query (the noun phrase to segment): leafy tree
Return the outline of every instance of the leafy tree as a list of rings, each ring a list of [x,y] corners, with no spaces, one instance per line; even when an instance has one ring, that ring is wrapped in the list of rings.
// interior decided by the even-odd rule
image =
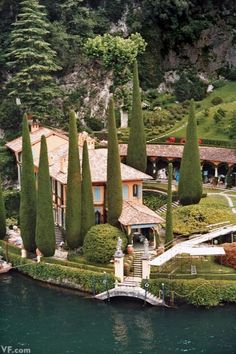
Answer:
[[[174,92],[176,96],[177,100],[181,102],[189,99],[202,100],[206,95],[206,93],[207,85],[201,80],[199,78],[195,73],[191,72],[183,72],[180,76],[179,80],[175,83],[174,88]]]
[[[122,210],[122,183],[121,179],[120,158],[118,148],[118,144],[116,128],[115,122],[114,105],[113,98],[110,98],[108,110],[108,148],[107,171],[107,195],[108,217],[108,223],[115,226],[118,225],[118,219],[121,214]]]
[[[169,243],[173,240],[173,231],[172,212],[172,184],[173,168],[172,163],[169,163],[168,166],[168,197],[167,202],[166,221],[166,232],[165,243],[168,244],[167,248],[171,247]]]
[[[88,231],[95,223],[95,219],[93,199],[93,194],[91,177],[88,152],[87,142],[85,140],[83,147],[82,173],[82,177],[81,198],[82,201],[81,206],[81,236],[83,240]]]
[[[67,197],[66,220],[66,238],[68,246],[73,249],[79,246],[82,246],[83,242],[81,235],[81,186],[80,165],[77,130],[76,123],[76,119],[75,112],[71,111],[69,115],[69,147],[68,166],[67,189]]]
[[[85,44],[85,49],[88,56],[92,58],[97,60],[101,60],[106,68],[112,70],[114,75],[115,84],[122,84],[130,78],[130,74],[128,69],[129,65],[132,65],[138,54],[140,54],[144,52],[146,45],[146,43],[139,33],[134,33],[129,38],[125,39],[119,36],[113,36],[109,34],[99,35],[93,38],[89,38]]]
[[[20,98],[22,107],[25,111],[33,113],[35,117],[48,114],[48,108],[51,104],[51,100],[58,92],[52,78],[52,74],[61,68],[55,62],[56,52],[52,50],[46,38],[49,33],[48,29],[49,25],[47,21],[44,6],[40,5],[38,0],[24,0],[20,2],[20,8],[19,13],[10,37],[11,43],[7,55],[8,65],[12,73],[12,76],[9,85],[9,95],[15,98]]]
[[[28,251],[34,251],[36,247],[35,242],[36,213],[36,188],[34,170],[34,166],[29,133],[28,122],[26,113],[23,118],[22,137],[22,161],[21,184],[20,213],[20,224],[21,232],[24,248]]]
[[[134,63],[133,78],[133,94],[132,111],[130,128],[130,132],[128,144],[127,159],[127,163],[128,165],[137,169],[141,171],[145,172],[147,166],[146,143],[146,139],[144,130],[144,126],[142,114],[141,101],[139,84],[138,73],[138,67],[137,62]]]
[[[183,205],[198,204],[202,196],[202,181],[200,161],[199,152],[196,121],[195,117],[194,102],[192,99],[191,101],[189,116],[187,127],[186,136],[186,142],[184,146],[183,154],[181,162],[180,173],[180,178],[178,192],[180,203]]]
[[[6,234],[6,214],[4,202],[2,192],[1,183],[1,179],[0,181],[0,239],[4,239],[4,238]]]
[[[50,179],[49,171],[48,158],[46,139],[44,135],[41,138],[41,142],[39,164],[38,181],[37,204],[37,210],[36,233],[36,243],[37,247],[43,255],[43,256],[48,257],[53,256],[55,252],[55,232],[53,212],[52,201],[52,195]]]

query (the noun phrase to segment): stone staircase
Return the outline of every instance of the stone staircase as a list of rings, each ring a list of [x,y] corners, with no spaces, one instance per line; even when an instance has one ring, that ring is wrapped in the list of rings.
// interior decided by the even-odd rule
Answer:
[[[167,204],[164,205],[158,209],[156,211],[157,214],[162,214],[160,213],[166,212],[167,208]],[[175,208],[179,206],[179,202],[177,201],[172,203],[172,208]]]
[[[134,259],[133,263],[134,269],[134,277],[142,278],[142,259],[141,259],[143,252],[142,250],[134,250]]]
[[[59,246],[61,242],[64,242],[64,240],[61,228],[56,225],[55,226],[55,231],[56,245]]]

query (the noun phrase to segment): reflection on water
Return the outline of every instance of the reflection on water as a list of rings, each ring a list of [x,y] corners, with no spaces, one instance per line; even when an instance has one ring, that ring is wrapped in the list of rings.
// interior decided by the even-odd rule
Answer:
[[[82,354],[99,354],[122,353],[126,354],[147,353],[157,354],[180,353],[208,353],[213,354],[236,353],[236,306],[232,305],[211,309],[197,309],[190,307],[182,307],[178,309],[172,309],[156,308],[148,306],[144,307],[142,302],[133,302],[122,299],[113,301],[109,304],[97,301],[90,298],[82,297],[80,293],[50,286],[35,282],[18,274],[0,276],[0,344],[21,348],[30,347],[32,354],[65,354],[69,353]]]

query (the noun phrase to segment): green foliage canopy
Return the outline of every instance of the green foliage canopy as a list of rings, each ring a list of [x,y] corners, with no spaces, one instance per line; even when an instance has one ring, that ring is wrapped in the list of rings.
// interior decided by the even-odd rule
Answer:
[[[45,257],[53,256],[55,251],[55,247],[56,243],[55,238],[55,233],[52,200],[52,195],[50,179],[49,171],[48,158],[46,139],[44,135],[41,138],[41,143],[39,163],[38,181],[37,202],[37,210],[36,233],[36,237],[35,239],[37,247]]]
[[[1,183],[1,179],[0,181],[0,239],[4,239],[4,238],[6,234],[6,215],[4,202],[3,197]]]
[[[77,132],[75,111],[71,111],[69,115],[69,148],[68,165],[67,188],[67,197],[66,220],[66,239],[67,243],[70,248],[76,248],[83,245],[81,234],[81,184],[80,167],[80,163]]]
[[[85,236],[90,228],[95,224],[95,217],[93,199],[93,194],[91,177],[88,152],[87,141],[85,141],[83,147],[82,173],[82,177],[81,198],[81,236],[84,241]]]
[[[49,27],[47,20],[44,6],[39,4],[38,0],[24,0],[20,2],[20,9],[18,14],[17,21],[13,24],[13,28],[10,36],[11,42],[10,46],[6,55],[8,61],[7,64],[11,71],[12,76],[8,86],[9,90],[9,96],[16,98],[20,98],[22,107],[25,111],[33,113],[35,117],[43,115],[46,115],[52,99],[58,92],[52,78],[52,73],[57,71],[61,68],[55,62],[56,52],[52,50],[46,38],[49,33],[48,29]]]
[[[178,189],[178,194],[181,205],[198,204],[202,196],[202,181],[200,161],[198,141],[197,132],[197,128],[195,116],[194,105],[193,99],[191,102],[186,134],[186,142],[184,146],[183,154],[181,162],[180,171],[180,179]]]
[[[92,227],[88,232],[85,238],[84,243],[83,249],[85,257],[88,261],[99,263],[107,263],[111,260],[114,255],[116,249],[117,241],[119,237],[122,239],[122,249],[124,250],[127,244],[127,239],[125,234],[117,228],[108,224],[101,224]]]
[[[27,115],[25,114],[23,118],[22,137],[22,161],[21,184],[20,213],[20,222],[21,234],[24,246],[27,251],[34,251],[36,247],[35,242],[36,213],[36,188],[34,170],[34,166],[29,132]]]
[[[114,107],[113,99],[111,98],[109,102],[108,115],[108,146],[107,169],[107,196],[108,218],[108,223],[109,223],[115,226],[118,225],[118,219],[121,214],[122,210],[122,204],[123,200],[122,195],[122,182],[121,177],[120,158],[119,154],[118,145],[117,135],[115,122]]]
[[[168,197],[167,202],[166,221],[166,233],[165,242],[166,244],[170,243],[173,239],[173,231],[172,212],[172,185],[173,171],[173,167],[172,163],[169,163],[168,166]],[[167,246],[170,247],[170,245]]]
[[[141,99],[139,83],[138,72],[138,66],[136,60],[133,69],[133,89],[132,110],[131,119],[129,140],[128,144],[127,159],[127,164],[132,167],[143,172],[145,172],[147,166],[146,143],[146,139],[145,135],[141,104]]]
[[[106,69],[112,69],[114,73],[114,79],[118,80],[125,76],[129,80],[130,74],[128,70],[128,66],[132,65],[137,56],[145,51],[146,43],[145,41],[139,33],[136,33],[131,35],[129,38],[125,39],[119,36],[113,36],[109,34],[99,35],[93,38],[88,39],[85,44],[85,48],[87,55],[93,59],[102,60],[102,61]]]

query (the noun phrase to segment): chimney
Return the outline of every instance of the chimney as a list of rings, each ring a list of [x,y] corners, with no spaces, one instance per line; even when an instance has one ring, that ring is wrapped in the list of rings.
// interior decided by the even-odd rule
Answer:
[[[60,172],[64,173],[64,175],[67,171],[66,164],[66,159],[63,155],[60,159]]]
[[[28,116],[28,121],[29,129],[30,133],[32,133],[36,131],[40,128],[40,126],[38,122],[38,120],[34,120],[32,114],[29,113]]]

